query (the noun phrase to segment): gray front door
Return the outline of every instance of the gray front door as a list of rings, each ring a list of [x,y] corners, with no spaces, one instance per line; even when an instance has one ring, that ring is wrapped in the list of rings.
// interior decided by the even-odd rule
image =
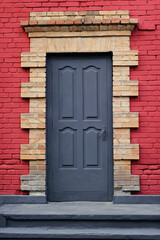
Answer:
[[[112,59],[110,54],[48,54],[47,59],[47,189],[48,201],[111,201],[113,185],[112,176],[113,171],[112,160]]]

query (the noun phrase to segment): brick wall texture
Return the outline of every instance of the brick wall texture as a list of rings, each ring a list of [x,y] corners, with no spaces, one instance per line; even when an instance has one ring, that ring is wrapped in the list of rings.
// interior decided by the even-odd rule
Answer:
[[[159,95],[160,85],[160,13],[160,0],[127,0],[120,1],[114,0],[110,1],[106,0],[101,1],[97,0],[92,1],[84,0],[80,1],[76,0],[4,0],[0,0],[0,97],[0,190],[0,194],[26,194],[28,193],[20,190],[20,176],[29,174],[29,166],[28,161],[20,160],[20,144],[29,144],[29,139],[28,130],[21,129],[20,124],[20,113],[29,113],[29,103],[27,99],[21,97],[21,82],[28,82],[29,78],[29,70],[21,68],[21,52],[30,52],[30,44],[27,34],[20,25],[20,20],[29,20],[29,12],[67,11],[111,10],[130,10],[130,18],[138,18],[139,22],[139,27],[133,31],[130,40],[132,50],[138,50],[139,60],[138,66],[131,67],[130,76],[130,80],[139,80],[139,97],[131,97],[130,106],[131,112],[139,112],[139,129],[131,129],[131,143],[136,144],[140,144],[140,156],[138,161],[132,161],[132,175],[140,175],[140,191],[133,194],[160,194],[160,152],[159,148],[160,144],[160,99]]]

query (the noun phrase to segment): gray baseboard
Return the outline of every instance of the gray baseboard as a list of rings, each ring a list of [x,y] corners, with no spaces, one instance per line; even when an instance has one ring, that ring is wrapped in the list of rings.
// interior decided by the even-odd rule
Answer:
[[[7,204],[42,204],[46,203],[46,196],[36,196],[20,195],[0,195],[0,205]]]
[[[114,196],[113,199],[113,203],[116,204],[160,204],[160,195],[132,195],[130,196]]]
[[[19,195],[0,195],[0,205],[7,204],[43,204],[47,203],[47,201],[46,196],[37,196]],[[160,195],[136,195],[126,196],[122,196],[118,195],[120,196],[114,196],[113,199],[113,203],[116,204],[160,204]]]

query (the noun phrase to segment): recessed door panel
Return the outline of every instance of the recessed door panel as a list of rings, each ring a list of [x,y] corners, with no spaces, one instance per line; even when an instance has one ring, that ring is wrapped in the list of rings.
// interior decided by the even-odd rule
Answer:
[[[98,137],[99,131],[97,129],[91,128],[84,131],[84,137],[83,141],[84,145],[84,167],[99,167],[100,157],[99,141]]]
[[[113,187],[112,180],[113,176],[112,153],[112,59],[110,54],[49,54],[47,57],[47,177],[48,201],[111,201],[113,194]]]
[[[61,119],[68,118],[73,118],[74,116],[74,103],[75,99],[74,97],[75,79],[75,70],[70,67],[64,67],[63,69],[59,69],[59,80],[58,78],[59,84],[59,93],[60,101],[59,99],[60,105],[60,117]]]
[[[84,106],[84,117],[87,118],[98,118],[99,102],[99,80],[100,82],[99,75],[99,69],[96,68],[92,66],[89,67],[83,70],[83,88]]]
[[[59,142],[60,154],[59,152],[60,160],[60,166],[61,168],[66,167],[75,167],[76,159],[76,132],[72,129],[67,128],[67,129],[62,130],[60,131]]]

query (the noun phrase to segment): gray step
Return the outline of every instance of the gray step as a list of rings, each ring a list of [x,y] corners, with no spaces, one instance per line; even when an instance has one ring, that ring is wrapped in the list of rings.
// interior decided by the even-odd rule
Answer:
[[[115,227],[122,228],[156,228],[160,228],[160,216],[133,215],[67,215],[63,214],[59,215],[46,215],[42,214],[36,215],[32,214],[26,215],[28,214],[15,214],[9,215],[7,214],[2,216],[4,218],[6,222],[3,226],[12,227],[45,227],[77,228],[117,228]]]
[[[85,203],[78,202],[64,203],[40,204],[11,204],[0,207],[0,226],[3,227],[9,226],[7,227],[45,227],[74,228],[113,228],[160,228],[160,205],[131,205],[133,204],[127,205],[115,205],[108,203],[99,203],[83,202]]]
[[[38,228],[40,227],[28,228],[15,228],[10,227],[6,228],[0,228],[0,239],[24,239],[22,240],[29,239],[62,239],[76,239],[74,240],[83,239],[100,239],[108,239],[127,240],[125,239],[136,240],[159,240],[160,238],[160,229],[151,228],[149,229],[143,228],[139,229],[135,228],[130,229],[126,228],[108,228],[106,229],[102,228],[94,229],[96,228],[90,229],[80,229],[54,228],[44,227]]]

